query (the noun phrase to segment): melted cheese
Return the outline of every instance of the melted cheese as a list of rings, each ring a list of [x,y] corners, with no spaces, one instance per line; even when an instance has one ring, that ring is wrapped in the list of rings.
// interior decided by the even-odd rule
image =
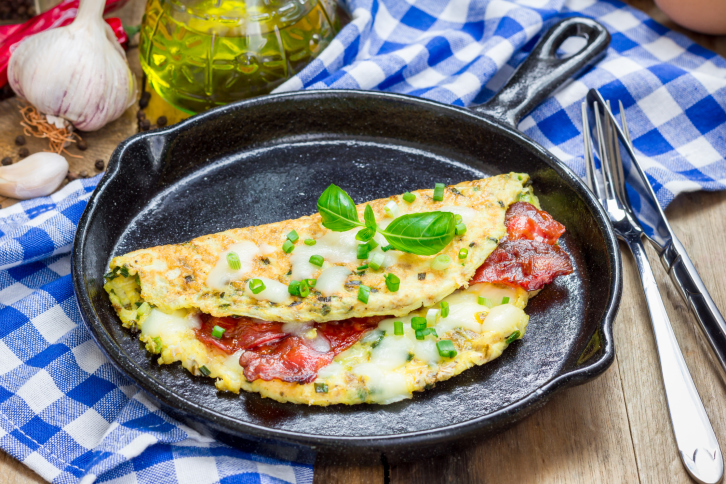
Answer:
[[[505,338],[516,331],[523,332],[523,323],[526,323],[528,317],[523,310],[511,304],[504,304],[491,309],[482,324],[482,330],[498,333],[501,337]]]
[[[464,224],[469,224],[477,217],[478,213],[477,211],[469,207],[461,206],[443,206],[438,210],[444,212],[448,212],[460,215]]]
[[[408,388],[404,373],[386,371],[378,365],[374,363],[366,363],[357,366],[353,369],[353,373],[365,379],[367,387],[371,395],[372,399],[379,403],[386,404],[402,400],[410,397],[411,393]]]
[[[259,277],[258,279],[262,281],[266,288],[257,294],[254,294],[250,288],[251,279],[245,286],[245,294],[250,297],[260,300],[265,300],[277,303],[282,303],[290,297],[288,286],[277,281],[264,277]]]
[[[339,292],[344,291],[344,285],[351,272],[347,267],[341,266],[333,266],[325,269],[317,279],[315,287],[323,296],[327,297]]]
[[[167,337],[192,330],[201,328],[201,321],[197,314],[188,314],[182,310],[175,311],[172,313],[166,313],[158,309],[153,308],[141,326],[141,334],[152,338],[159,337]]]
[[[257,245],[250,241],[243,241],[229,247],[227,251],[223,252],[219,257],[215,266],[209,273],[206,280],[206,285],[213,289],[224,291],[230,282],[243,278],[254,266],[253,262],[256,256],[260,255],[260,250]],[[227,259],[227,255],[231,252],[235,252],[239,257],[241,265],[240,269],[235,271],[230,268]]]

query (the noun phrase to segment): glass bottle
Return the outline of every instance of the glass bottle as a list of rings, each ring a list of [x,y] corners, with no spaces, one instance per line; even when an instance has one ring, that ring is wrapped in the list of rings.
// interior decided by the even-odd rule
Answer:
[[[167,101],[179,109],[192,114],[242,99],[267,93],[301,70],[327,46],[340,28],[336,13],[334,0],[148,0],[141,28],[140,53],[141,64],[153,88]]]

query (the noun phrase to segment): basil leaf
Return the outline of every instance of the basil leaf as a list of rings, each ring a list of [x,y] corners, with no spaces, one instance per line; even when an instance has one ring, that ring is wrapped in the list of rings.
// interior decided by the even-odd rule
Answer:
[[[366,242],[373,238],[374,234],[376,233],[374,229],[368,228],[367,228],[360,230],[356,235],[356,239],[363,242]]]
[[[322,219],[322,225],[330,230],[338,232],[343,232],[351,229],[355,227],[364,225],[359,220],[355,204],[351,198],[344,190],[333,184],[331,184],[320,196],[317,202],[317,207]]]
[[[393,247],[394,249],[419,255],[433,255],[438,253],[451,242],[455,235],[455,219],[454,214],[447,212],[425,212],[404,215],[395,219],[383,230],[379,231]]]
[[[366,205],[364,212],[364,221],[367,228],[371,229],[375,232],[377,230],[377,226],[374,213],[370,205]]]

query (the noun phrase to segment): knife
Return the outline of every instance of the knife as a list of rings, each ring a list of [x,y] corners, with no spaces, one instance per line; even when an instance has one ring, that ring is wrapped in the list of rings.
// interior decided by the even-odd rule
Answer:
[[[686,303],[690,308],[697,320],[702,334],[711,350],[710,356],[724,383],[726,383],[726,322],[711,297],[689,256],[668,222],[649,181],[635,155],[625,117],[623,103],[619,102],[622,124],[622,128],[616,123],[613,115],[609,109],[604,110],[611,119],[622,147],[630,159],[632,167],[628,181],[631,186],[650,207],[648,220],[640,220],[654,229],[654,233],[646,233],[647,238],[655,248],[663,265]],[[606,104],[598,91],[592,90],[602,105]]]

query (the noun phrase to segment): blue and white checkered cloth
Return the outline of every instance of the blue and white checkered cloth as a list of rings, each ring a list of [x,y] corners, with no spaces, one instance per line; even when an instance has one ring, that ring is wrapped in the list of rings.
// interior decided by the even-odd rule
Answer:
[[[606,59],[552,96],[521,121],[519,128],[584,175],[580,104],[589,88],[598,87],[605,97],[624,102],[636,149],[664,206],[682,191],[723,189],[726,176],[724,125],[726,121],[726,61],[619,2],[584,0],[523,0],[519,2],[471,0],[349,0],[353,20],[314,62],[278,90],[334,88],[379,89],[411,94],[461,106],[484,102],[500,87],[533,46],[539,33],[564,16],[583,15],[597,19],[609,29],[613,39]],[[0,447],[49,480],[61,482],[212,482],[312,482],[312,468],[249,455],[219,443],[160,412],[123,376],[113,369],[95,346],[81,322],[71,286],[69,252],[78,219],[98,178],[73,182],[51,197],[21,203],[0,212]]]

